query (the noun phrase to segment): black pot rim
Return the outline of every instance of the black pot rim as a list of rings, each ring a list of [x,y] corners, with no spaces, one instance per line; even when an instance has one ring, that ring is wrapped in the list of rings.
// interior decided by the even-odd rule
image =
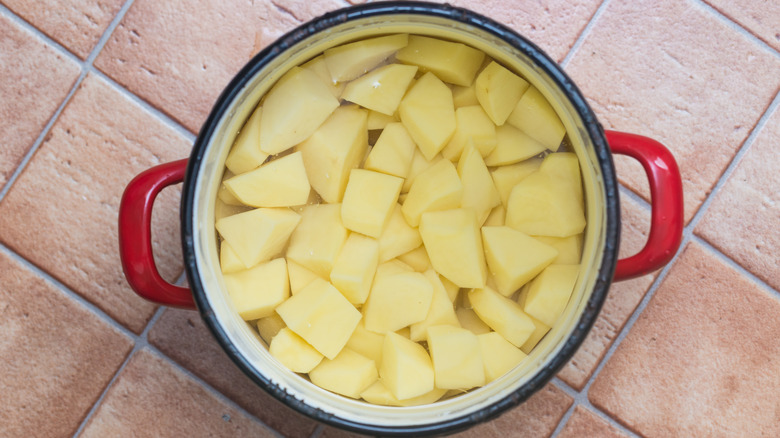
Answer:
[[[404,436],[437,435],[452,433],[492,419],[524,401],[547,384],[557,372],[573,355],[584,340],[598,315],[612,281],[617,258],[620,233],[620,213],[618,189],[612,157],[602,128],[581,92],[557,64],[539,48],[528,40],[502,24],[469,10],[447,5],[414,1],[390,1],[346,7],[326,14],[292,30],[261,51],[233,78],[215,103],[196,140],[189,160],[185,177],[181,203],[182,242],[186,274],[197,306],[206,325],[234,363],[258,385],[287,406],[322,423],[363,434]],[[592,141],[602,176],[605,193],[606,243],[593,291],[573,331],[556,354],[540,372],[507,397],[477,412],[434,424],[403,426],[382,426],[360,423],[338,417],[310,406],[289,394],[256,371],[246,359],[240,355],[217,320],[208,302],[195,259],[195,239],[197,227],[194,208],[196,172],[201,166],[206,148],[220,120],[240,91],[253,76],[271,60],[290,47],[310,36],[352,20],[387,15],[426,15],[449,19],[478,28],[506,41],[534,61],[568,96]]]

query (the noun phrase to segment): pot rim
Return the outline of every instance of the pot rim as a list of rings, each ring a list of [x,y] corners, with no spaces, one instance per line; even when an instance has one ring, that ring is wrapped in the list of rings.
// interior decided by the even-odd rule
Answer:
[[[233,78],[216,101],[195,142],[187,167],[181,199],[181,232],[185,269],[197,308],[210,331],[234,363],[258,385],[282,403],[298,412],[323,423],[343,429],[374,435],[426,435],[452,433],[492,419],[526,400],[550,381],[564,364],[571,358],[587,336],[603,304],[612,281],[617,260],[620,234],[620,212],[617,182],[611,153],[602,128],[581,92],[557,64],[537,46],[511,29],[491,19],[469,10],[448,5],[413,1],[389,1],[352,6],[330,12],[301,25],[281,37],[254,56]],[[592,142],[601,173],[604,192],[605,242],[602,259],[591,294],[574,328],[559,350],[538,373],[508,396],[479,411],[441,422],[421,425],[385,426],[360,423],[342,418],[308,405],[304,401],[294,397],[259,373],[237,350],[218,321],[208,301],[195,259],[195,242],[197,230],[195,206],[196,177],[202,163],[206,149],[220,121],[243,88],[266,64],[289,48],[311,36],[352,20],[375,17],[385,15],[424,15],[453,20],[463,24],[474,26],[510,44],[527,56],[566,94]]]

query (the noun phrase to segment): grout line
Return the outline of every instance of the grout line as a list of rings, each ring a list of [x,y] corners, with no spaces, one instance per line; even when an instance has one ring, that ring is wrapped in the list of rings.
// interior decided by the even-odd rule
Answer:
[[[775,58],[780,58],[780,52],[756,35],[746,27],[726,15],[714,7],[710,5],[703,0],[693,0],[697,5],[703,9],[711,13],[729,27],[746,37],[753,42],[757,44],[762,48],[771,53]]]
[[[2,15],[32,34],[41,39],[48,45],[67,58],[80,65],[84,63],[82,59],[70,51],[61,44],[38,29],[32,24],[2,4],[0,2],[0,15]]]
[[[637,433],[629,429],[594,406],[590,402],[587,398],[586,394],[578,391],[556,376],[552,379],[553,384],[573,398],[574,402],[562,419],[558,426],[550,437],[557,437],[565,427],[577,406],[583,406],[614,428],[618,430],[625,435],[632,438],[640,436]]]
[[[560,63],[560,66],[565,69],[572,58],[582,45],[585,39],[590,33],[590,32],[608,5],[611,0],[603,0],[579,35],[565,57]]]
[[[110,38],[116,28],[120,23],[135,0],[126,0],[124,4],[109,24],[101,37],[85,61],[85,65],[92,67],[94,61],[105,45]]]

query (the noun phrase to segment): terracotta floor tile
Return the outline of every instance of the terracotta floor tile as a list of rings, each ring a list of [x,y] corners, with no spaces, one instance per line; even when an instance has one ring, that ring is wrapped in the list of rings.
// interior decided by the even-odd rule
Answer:
[[[582,406],[576,406],[572,415],[568,420],[564,427],[557,436],[559,438],[583,438],[587,437],[610,438],[623,438],[628,436],[601,418],[596,415],[589,409]]]
[[[0,406],[0,435],[11,437],[42,436],[71,436],[121,365],[132,346],[132,340],[56,288],[4,253],[0,252],[0,367],[0,392],[2,399]]]
[[[557,375],[574,389],[581,390],[629,318],[643,298],[656,276],[657,272],[639,278],[613,283],[600,313],[592,329],[575,355]],[[621,200],[621,236],[620,257],[624,258],[635,254],[644,247],[649,231],[650,212],[629,197],[623,196]]]
[[[136,0],[128,11],[95,61],[96,66],[133,92],[168,114],[193,132],[197,132],[219,94],[233,76],[253,55],[280,35],[300,24],[292,14],[266,0],[254,2],[226,2],[203,0],[194,3],[187,0]],[[324,3],[318,3],[317,10],[332,9],[344,4],[329,0]]]
[[[145,349],[134,355],[119,375],[83,431],[83,438],[117,436],[119,431],[125,431],[126,436],[143,437],[182,437],[186,436],[217,437],[274,437],[273,433],[259,422],[226,404],[212,393],[174,367],[170,362]]]
[[[4,15],[0,15],[0,75],[3,79],[0,84],[0,136],[2,143],[0,150],[0,191],[19,165],[23,157],[67,95],[79,75],[80,69],[76,63],[57,52],[40,38],[23,29]]]
[[[673,151],[681,168],[685,195],[685,219],[690,220],[772,99],[780,85],[780,59],[724,23],[707,9],[692,1],[668,0],[644,0],[629,2],[610,2],[566,67],[589,100],[605,127],[650,136],[662,142]],[[628,158],[617,157],[618,173],[622,181],[649,200],[644,171]]]
[[[687,247],[628,334],[590,388],[589,397],[595,406],[644,436],[780,436],[780,402],[776,396],[780,388],[780,327],[776,323],[780,308],[780,299],[765,292],[695,242]]]
[[[776,2],[773,7],[772,0],[741,0],[737,1],[717,0],[704,0],[722,13],[741,25],[745,27],[759,38],[776,49],[780,51],[780,8],[778,8]]]
[[[1,0],[7,7],[53,39],[81,58],[86,59],[122,6],[125,0],[46,0],[42,1],[14,0]]]
[[[318,438],[356,438],[365,437],[368,435],[364,435],[350,432],[328,426],[325,426]]]
[[[173,309],[167,309],[149,332],[149,341],[162,352],[186,368],[270,426],[276,429],[286,437],[309,437],[316,427],[317,423],[297,413],[279,402],[251,381],[229,358],[210,333],[197,312]]]
[[[464,438],[468,437],[481,438],[530,437],[540,437],[549,436],[555,429],[565,413],[573,403],[573,399],[553,384],[549,384],[524,403],[490,422],[477,426],[462,433],[453,436]]]
[[[696,232],[731,258],[779,291],[780,289],[780,195],[776,188],[780,183],[780,175],[777,171],[780,166],[780,157],[777,147],[780,142],[780,110],[776,110],[756,138],[754,142],[725,184],[717,194],[697,227]]]
[[[135,332],[140,332],[156,307],[132,293],[124,278],[118,256],[117,217],[118,205],[125,186],[137,174],[155,164],[187,156],[189,145],[187,141],[99,78],[88,76],[54,125],[49,135],[0,205],[0,240],[51,274]],[[163,194],[157,204],[153,231],[156,254],[159,258],[161,271],[166,278],[176,278],[181,269],[177,189]]]

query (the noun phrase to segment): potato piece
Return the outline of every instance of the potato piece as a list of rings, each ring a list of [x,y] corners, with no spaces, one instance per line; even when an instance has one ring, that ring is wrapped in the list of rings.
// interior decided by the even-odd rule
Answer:
[[[399,114],[402,122],[426,159],[430,160],[441,151],[454,134],[456,127],[455,112],[451,90],[433,74],[427,73],[418,80],[410,89],[399,105]]]
[[[491,332],[490,327],[486,325],[472,309],[462,307],[457,309],[456,315],[462,328],[466,329],[477,335]]]
[[[518,129],[508,124],[496,128],[497,143],[494,150],[485,159],[485,163],[489,166],[502,166],[517,163],[540,154],[546,150],[545,146],[535,140]]]
[[[462,86],[454,86],[452,90],[453,94],[453,102],[456,109],[462,107],[470,106],[479,105],[479,102],[477,98],[475,89],[474,84],[466,87]]]
[[[221,271],[223,274],[234,273],[246,269],[246,268],[235,252],[226,241],[222,241],[220,245],[220,261]]]
[[[234,195],[230,190],[228,190],[224,182],[224,180],[220,185],[218,191],[218,199],[224,203],[228,205],[235,206],[243,206],[246,205],[237,198]],[[228,177],[224,179],[229,179]],[[232,178],[232,176],[229,177]]]
[[[583,232],[586,224],[583,205],[577,197],[577,193],[571,189],[571,183],[564,179],[555,177],[540,171],[533,173],[515,185],[507,202],[506,225],[530,235],[535,236],[539,235],[543,236],[566,237]]]
[[[485,53],[460,43],[449,42],[439,39],[410,34],[407,46],[397,52],[396,57],[402,63],[417,65],[424,72],[432,72],[443,81],[462,86],[467,86],[471,85],[478,70],[481,66]]]
[[[554,178],[564,180],[569,184],[569,189],[575,194],[579,204],[583,204],[583,192],[579,161],[575,153],[568,152],[560,152],[562,153],[549,154],[545,157],[540,166],[539,171],[546,173]]]
[[[393,332],[425,319],[431,306],[433,294],[433,287],[423,274],[415,272],[409,272],[390,275],[376,275],[368,299],[363,308],[363,312],[366,329],[379,333]]]
[[[501,226],[505,225],[506,210],[503,205],[504,204],[500,204],[492,209],[490,213],[487,218],[483,224],[483,226]]]
[[[374,171],[402,178],[406,178],[409,172],[415,152],[416,146],[411,137],[401,123],[394,122],[387,124],[369,154],[364,165],[365,169]]]
[[[483,242],[488,267],[497,286],[497,291],[505,296],[510,296],[522,286],[533,278],[552,262],[558,254],[557,250],[523,233],[506,226],[499,227],[482,227],[482,234]]]
[[[333,96],[327,85],[323,83],[315,73],[309,70],[298,67],[294,67],[272,87],[265,97],[263,113],[260,122],[260,145],[262,152],[269,154],[277,154],[290,148],[311,136],[339,105],[339,101]]]
[[[581,260],[583,241],[583,233],[563,238],[556,237],[538,236],[536,239],[554,248],[558,251],[558,256],[553,260],[552,264],[579,264]]]
[[[533,349],[546,334],[551,328],[529,314],[528,316],[530,317],[535,326],[535,328],[532,334],[520,348],[525,354],[530,354]],[[524,307],[524,304],[520,305]]]
[[[467,145],[471,143],[476,147],[482,157],[484,157],[491,153],[497,144],[496,127],[488,117],[480,105],[457,108],[455,114],[457,123],[455,132],[451,139],[441,152],[442,156],[447,159],[454,162],[458,161]]]
[[[445,288],[447,292],[448,297],[453,304],[457,298],[459,294],[460,288],[449,280],[439,274],[439,278]]]
[[[529,83],[525,80],[494,61],[482,70],[475,81],[475,94],[480,104],[492,121],[499,126],[503,125],[517,104],[521,97],[529,87]]]
[[[491,176],[498,191],[503,205],[506,207],[509,197],[514,186],[539,168],[542,161],[541,159],[530,159],[516,164],[499,167],[491,172]]]
[[[433,326],[448,325],[459,328],[460,324],[456,315],[453,304],[448,297],[447,292],[440,280],[438,275],[433,269],[429,269],[423,274],[433,287],[433,295],[431,305],[425,319],[410,326],[410,339],[414,341],[422,341],[426,339],[428,328]]]
[[[377,368],[381,364],[382,350],[384,335],[367,330],[362,319],[347,342],[346,347],[358,353],[375,361]]]
[[[525,302],[524,309],[528,314],[536,318],[547,326],[552,327],[565,308],[573,291],[579,272],[580,265],[550,265],[541,274],[531,282]]]
[[[489,288],[472,289],[468,294],[468,298],[475,312],[487,325],[500,334],[508,341],[518,348],[523,345],[535,329],[533,322],[517,303]]]
[[[424,171],[435,164],[443,158],[439,153],[430,161],[425,158],[419,148],[415,148],[410,167],[402,188],[402,193],[408,193],[417,176]]]
[[[378,240],[379,244],[379,259],[380,263],[385,262],[418,247],[422,244],[422,239],[417,229],[410,226],[405,220],[401,210],[401,206],[397,204],[394,207],[384,231]]]
[[[304,207],[300,223],[292,234],[286,256],[295,262],[309,269],[322,278],[329,278],[333,265],[347,238],[348,232],[341,223],[341,204],[315,204]]]
[[[550,104],[537,88],[531,86],[522,96],[506,121],[530,136],[555,153],[559,148],[565,134],[565,129],[561,121]]]
[[[341,202],[347,183],[350,171],[358,167],[366,154],[368,148],[367,111],[354,106],[343,106],[338,109],[308,138],[296,147],[301,152],[305,167],[311,185],[326,203],[336,203]]]
[[[506,340],[497,331],[483,334],[477,336],[483,360],[486,384],[502,376],[507,372],[516,366],[528,356],[526,354]]]
[[[274,313],[266,317],[261,318],[256,321],[258,332],[263,340],[269,345],[274,337],[275,337],[282,328],[286,327],[286,325],[279,315]]]
[[[271,161],[251,171],[233,177],[224,181],[226,188],[240,201],[244,204],[256,207],[286,207],[304,204],[307,202],[311,188],[306,173],[301,153],[296,152],[289,155]]]
[[[382,360],[379,371],[380,379],[397,400],[409,399],[427,394],[434,390],[434,371],[430,357],[424,348],[419,344],[394,333],[390,332],[385,337],[383,345]]]
[[[229,244],[246,268],[250,268],[261,262],[268,261],[282,250],[301,219],[298,214],[286,208],[260,208],[222,218],[216,221],[216,229],[225,241]]]
[[[359,354],[345,347],[333,360],[326,359],[309,373],[309,377],[313,383],[325,389],[351,398],[358,399],[363,391],[372,385],[378,378],[378,372],[374,361]]]
[[[429,404],[439,400],[448,391],[441,389],[435,388],[431,391],[423,395],[398,401],[380,379],[373,384],[360,395],[367,402],[374,404],[386,406],[415,406]]]
[[[280,258],[259,265],[250,269],[231,274],[224,274],[223,278],[227,292],[239,314],[244,320],[248,321],[266,317],[273,314],[275,308],[283,302],[290,296],[289,289],[289,283],[285,260]]]
[[[381,173],[363,169],[353,169],[350,173],[349,181],[347,185],[343,199],[341,214],[342,221],[345,227],[353,231],[372,237],[379,238],[383,231],[397,202],[403,182],[401,178]]]
[[[413,250],[398,256],[398,259],[413,268],[417,272],[424,272],[431,268],[431,263],[424,246],[421,246]]]
[[[427,331],[427,341],[434,369],[434,377],[435,387],[442,389],[452,389],[467,390],[471,388],[485,385],[485,371],[479,341],[476,335],[468,330],[447,325],[430,326]]]
[[[262,114],[262,107],[258,106],[254,111],[241,129],[232,146],[225,163],[226,167],[233,173],[237,175],[249,171],[258,167],[265,162],[269,155],[261,150],[260,139],[260,129]]]
[[[407,45],[408,37],[405,33],[366,39],[324,50],[324,59],[332,78],[333,82],[343,82],[352,80],[373,69],[397,51]]]
[[[370,289],[378,264],[378,252],[379,248],[377,240],[357,233],[351,233],[347,239],[334,264],[330,276],[332,284],[353,304],[358,305],[363,304],[368,296]]]
[[[307,268],[287,258],[288,273],[290,281],[291,294],[294,295],[306,286],[316,279],[321,277]]]
[[[361,315],[336,288],[324,280],[316,279],[297,294],[291,297],[277,307],[276,311],[288,326],[292,330],[326,357],[332,360],[341,351],[361,319]]]
[[[393,275],[401,273],[405,273],[416,272],[414,269],[397,259],[393,259],[382,263],[378,266],[377,271],[375,278],[381,276],[386,276]]]
[[[487,275],[487,270],[479,228],[474,210],[468,209],[455,209],[437,212],[429,212],[422,215],[419,230],[433,266],[436,271],[460,287],[484,287]]]
[[[346,83],[333,80],[327,66],[323,55],[321,55],[304,64],[300,67],[313,71],[328,87],[335,98],[340,99],[346,85]]]
[[[290,329],[285,327],[280,330],[270,343],[269,350],[270,354],[282,363],[286,367],[292,371],[298,373],[308,373],[318,365],[323,359],[323,355]]]
[[[347,85],[342,95],[343,99],[360,105],[365,108],[391,116],[395,113],[401,100],[406,92],[407,88],[417,72],[417,67],[398,64],[390,64],[378,68],[354,80]]]
[[[408,224],[414,227],[419,226],[422,213],[457,208],[460,204],[463,192],[463,187],[455,167],[449,160],[441,160],[417,176],[401,209]]]
[[[384,130],[388,124],[398,122],[401,120],[397,117],[397,113],[391,116],[386,115],[379,112],[370,110],[368,114],[367,123],[367,128],[370,130]]]
[[[463,186],[463,193],[461,201],[461,207],[473,209],[477,217],[477,222],[480,226],[484,223],[492,209],[501,204],[500,196],[495,186],[490,174],[480,153],[471,143],[464,152],[461,157],[457,167],[458,174]]]

